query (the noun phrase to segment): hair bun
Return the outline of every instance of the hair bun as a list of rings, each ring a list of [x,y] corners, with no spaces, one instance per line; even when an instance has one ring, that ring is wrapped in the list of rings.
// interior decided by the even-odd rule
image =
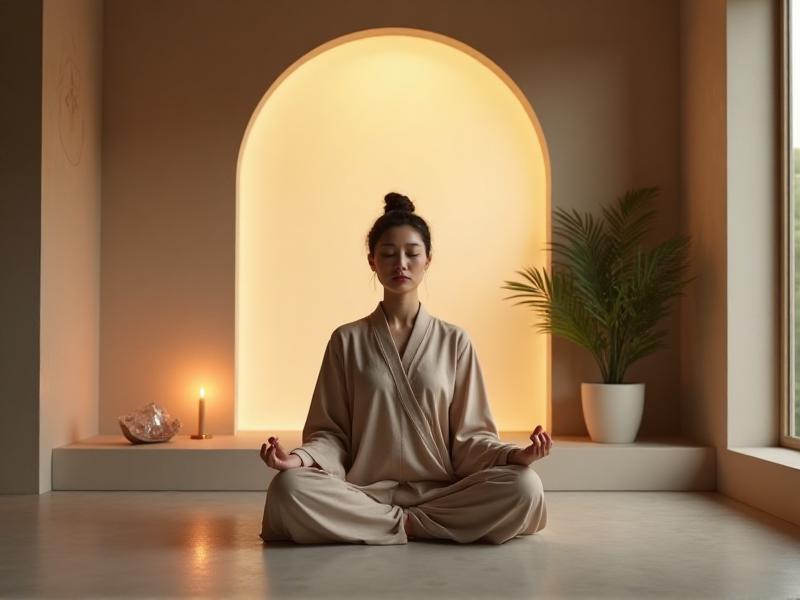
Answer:
[[[385,195],[385,203],[384,212],[387,213],[392,210],[398,210],[413,213],[415,209],[414,205],[410,199],[406,196],[395,192],[391,192]]]

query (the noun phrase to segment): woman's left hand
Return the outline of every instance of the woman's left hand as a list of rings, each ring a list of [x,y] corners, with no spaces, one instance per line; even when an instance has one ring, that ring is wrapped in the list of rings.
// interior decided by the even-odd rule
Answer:
[[[552,446],[552,440],[549,434],[545,431],[541,425],[537,425],[530,437],[533,443],[529,446],[514,453],[514,463],[527,465],[548,455]]]

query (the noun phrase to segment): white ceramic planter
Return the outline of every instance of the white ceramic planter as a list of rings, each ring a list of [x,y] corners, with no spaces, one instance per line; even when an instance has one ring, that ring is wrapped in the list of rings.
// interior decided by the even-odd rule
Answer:
[[[621,384],[581,383],[581,398],[584,417],[590,437],[594,442],[615,443],[630,443],[634,441],[640,427],[644,404],[645,383]]]

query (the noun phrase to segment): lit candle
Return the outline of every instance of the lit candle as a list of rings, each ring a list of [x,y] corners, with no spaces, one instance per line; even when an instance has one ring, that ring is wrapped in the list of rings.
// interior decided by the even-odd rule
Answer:
[[[204,398],[205,394],[204,387],[201,387],[200,391],[199,406],[199,429],[198,434],[203,435],[204,433],[205,407],[205,400]]]
[[[198,433],[190,435],[191,439],[209,439],[213,436],[204,432],[205,426],[205,392],[204,388],[200,388],[198,423]]]

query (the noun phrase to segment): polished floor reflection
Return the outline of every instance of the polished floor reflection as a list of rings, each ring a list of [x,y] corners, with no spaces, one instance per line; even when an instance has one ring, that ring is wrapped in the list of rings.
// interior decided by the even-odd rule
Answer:
[[[782,600],[800,598],[800,527],[715,493],[671,492],[547,492],[548,524],[544,531],[496,546],[487,544],[460,545],[442,541],[417,541],[398,546],[264,544],[258,536],[264,495],[250,492],[53,492],[39,496],[0,496],[0,598],[381,598],[459,598],[774,598]]]

